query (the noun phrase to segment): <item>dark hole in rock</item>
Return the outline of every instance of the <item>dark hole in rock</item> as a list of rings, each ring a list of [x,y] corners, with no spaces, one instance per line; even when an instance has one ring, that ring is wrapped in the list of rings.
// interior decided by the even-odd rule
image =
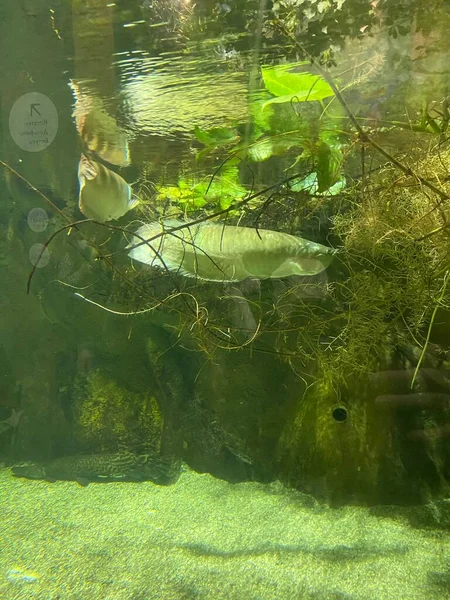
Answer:
[[[348,417],[348,413],[346,408],[342,407],[337,407],[333,409],[332,414],[334,420],[340,423],[342,423],[346,421]]]

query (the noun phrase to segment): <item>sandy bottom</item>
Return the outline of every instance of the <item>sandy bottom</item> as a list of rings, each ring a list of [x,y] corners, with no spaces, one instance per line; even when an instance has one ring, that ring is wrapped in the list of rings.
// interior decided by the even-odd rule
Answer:
[[[442,600],[450,597],[450,532],[413,528],[399,520],[372,516],[365,508],[329,509],[296,492],[286,490],[279,484],[264,485],[253,483],[230,484],[207,475],[185,472],[173,487],[159,487],[150,483],[91,484],[85,488],[70,482],[52,483],[15,479],[4,468],[0,473],[0,600],[40,599],[45,600],[188,600],[192,599],[235,600],[360,600]]]

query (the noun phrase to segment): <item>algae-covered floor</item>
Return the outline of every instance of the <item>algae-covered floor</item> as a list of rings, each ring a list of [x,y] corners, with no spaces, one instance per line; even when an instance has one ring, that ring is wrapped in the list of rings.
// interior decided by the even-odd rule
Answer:
[[[176,486],[159,487],[151,483],[91,484],[85,488],[71,482],[49,483],[12,478],[5,468],[0,473],[0,599],[5,600],[37,599],[48,600],[186,600],[191,599],[238,600],[342,600],[347,599],[382,600],[444,599],[450,597],[450,532],[413,528],[403,521],[376,517],[364,508],[329,509],[278,484],[264,485],[253,483],[230,484],[207,475],[184,472]]]

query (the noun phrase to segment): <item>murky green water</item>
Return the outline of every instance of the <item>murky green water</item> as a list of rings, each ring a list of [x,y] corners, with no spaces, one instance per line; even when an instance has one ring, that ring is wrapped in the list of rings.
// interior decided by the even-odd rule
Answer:
[[[24,497],[21,526],[52,544],[35,526],[47,494],[63,502],[69,485],[80,486],[67,532],[54,525],[68,549],[74,536],[80,579],[64,597],[64,576],[51,579],[49,563],[18,558],[14,506],[8,505],[4,534],[9,552],[1,564],[0,589],[5,598],[192,598],[219,594],[212,572],[220,561],[238,560],[239,574],[224,573],[226,598],[293,598],[363,598],[358,587],[366,579],[372,598],[401,597],[388,565],[408,580],[408,597],[441,598],[448,594],[447,551],[450,399],[449,386],[449,106],[448,29],[450,9],[446,2],[369,2],[365,0],[191,1],[29,0],[1,5],[0,280],[0,453],[7,488]],[[214,520],[214,494],[230,498],[217,512],[220,528],[209,526],[190,542],[188,518],[182,545],[163,543],[161,552],[173,556],[153,583],[159,593],[144,588],[143,575],[158,561],[130,567],[128,576],[92,582],[78,533],[100,518],[90,502],[117,502],[118,484],[138,487],[168,512],[168,539],[177,536],[198,484],[201,510]],[[298,527],[300,538],[274,541],[276,501],[264,505],[263,494],[280,494],[279,511],[298,504],[297,518],[290,509],[285,521]],[[239,545],[240,502],[253,503],[268,525]],[[330,580],[315,581],[308,559],[316,555],[349,568],[349,580],[339,582],[339,567]],[[318,544],[324,510],[331,521],[353,523],[344,546],[335,527],[327,543]],[[360,531],[378,520],[385,536],[378,547]],[[105,548],[117,537],[131,535],[123,523],[112,520]],[[132,505],[133,521],[151,529],[148,510]],[[141,546],[130,537],[127,562],[143,555]],[[382,589],[373,584],[380,555],[385,563]],[[186,576],[192,548],[210,548],[192,562],[192,578]],[[221,534],[234,513],[233,543]],[[301,539],[302,524],[310,519],[315,533]],[[307,579],[287,579],[302,566],[308,569]],[[420,576],[416,583],[407,562],[412,554]],[[184,574],[175,584],[170,575],[177,563]],[[427,530],[441,541],[432,547],[426,543]],[[173,494],[190,486],[176,508]],[[433,551],[440,556],[435,570],[429,566]],[[412,544],[416,527],[424,544]],[[235,483],[244,485],[232,500]]]

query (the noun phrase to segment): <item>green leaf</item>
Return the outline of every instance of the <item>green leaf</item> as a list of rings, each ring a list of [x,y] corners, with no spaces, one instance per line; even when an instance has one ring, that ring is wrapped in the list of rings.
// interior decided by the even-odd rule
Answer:
[[[318,178],[316,172],[312,172],[303,179],[296,179],[290,182],[290,189],[295,192],[305,191],[311,195],[324,195],[331,196],[339,194],[346,185],[346,178],[343,176],[325,192],[318,192]]]
[[[317,146],[316,164],[318,188],[319,193],[326,191],[339,179],[341,170],[342,158],[342,154],[338,148],[329,146],[326,142],[320,141]]]
[[[310,157],[311,156],[310,152],[306,147],[301,153],[301,154],[297,156],[294,162],[294,163],[287,168],[286,171],[294,168],[303,160]]]
[[[319,14],[321,14],[330,8],[330,4],[329,0],[322,0],[318,2],[317,7]]]
[[[274,155],[281,155],[294,147],[302,146],[304,144],[305,140],[304,136],[297,131],[291,131],[261,138],[248,147],[248,155],[251,160],[259,162],[266,160]]]
[[[223,168],[220,175],[216,175],[212,181],[210,177],[207,178],[207,184],[205,184],[204,195],[205,202],[209,203],[214,202],[218,202],[220,208],[223,209],[227,208],[237,200],[243,197],[247,194],[247,190],[239,183],[239,170],[236,164],[231,163],[227,163]]]
[[[346,186],[346,180],[345,176],[342,176],[338,181],[327,190],[327,195],[336,195],[340,193]]]
[[[197,126],[194,128],[194,133],[197,140],[207,146],[219,146],[227,144],[232,142],[238,139],[236,131],[232,129],[223,127],[215,128],[208,130],[203,130]]]
[[[209,175],[204,177],[199,182],[190,177],[179,177],[178,186],[161,186],[158,190],[158,200],[165,201],[168,199],[177,204],[183,206],[183,209],[187,212],[201,208],[208,204],[216,203],[222,209],[227,208],[232,204],[246,195],[248,191],[240,184],[239,177],[239,168],[235,161],[230,160],[224,165],[219,174],[213,177]]]
[[[278,103],[293,102],[316,101],[321,101],[328,97],[333,96],[334,92],[328,83],[320,75],[313,75],[307,72],[299,73],[293,73],[288,70],[297,65],[284,65],[273,67],[262,67],[262,75],[266,89],[272,93],[276,97],[269,100],[263,104],[263,108],[271,104]]]
[[[306,191],[310,194],[315,194],[317,191],[317,173],[312,172],[303,179],[295,179],[290,182],[290,189],[294,192]]]
[[[271,119],[274,109],[263,111],[263,106],[270,98],[270,93],[265,90],[259,90],[250,94],[249,101],[249,112],[255,127],[263,131],[269,131],[271,128]]]
[[[202,184],[194,185],[186,180],[181,179],[178,187],[174,186],[161,186],[158,188],[157,197],[158,201],[165,202],[168,200],[173,203],[192,209],[197,209],[203,207],[206,203],[203,196],[205,190],[201,188]]]
[[[273,146],[272,142],[270,138],[264,138],[253,143],[248,149],[248,155],[251,160],[255,162],[260,162],[264,161],[268,159],[272,156],[273,152]]]

